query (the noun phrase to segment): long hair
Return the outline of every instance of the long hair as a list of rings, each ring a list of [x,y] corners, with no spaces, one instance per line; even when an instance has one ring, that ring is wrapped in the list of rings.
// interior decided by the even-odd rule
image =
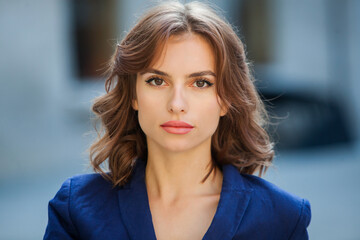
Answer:
[[[137,113],[132,107],[132,102],[136,97],[135,85],[136,81],[136,74],[150,65],[156,54],[170,36],[188,33],[197,34],[204,38],[211,44],[215,56],[217,80],[216,89],[217,94],[228,110],[226,115],[220,118],[218,127],[212,137],[211,144],[212,161],[209,171],[203,180],[204,182],[215,168],[224,164],[231,164],[237,167],[241,173],[252,174],[258,170],[260,177],[271,164],[274,155],[273,146],[265,129],[268,120],[264,106],[255,88],[253,78],[246,58],[243,44],[229,23],[210,6],[197,2],[184,4],[177,2],[168,2],[155,6],[143,15],[137,23],[117,46],[116,50],[109,63],[108,76],[105,82],[106,94],[95,99],[92,109],[100,120],[103,128],[100,132],[97,128],[98,138],[90,148],[90,161],[95,171],[100,173],[116,186],[124,185],[128,180],[133,169],[134,160],[138,158],[147,160],[147,150],[146,137],[139,124]],[[106,175],[103,168],[105,163],[110,173]]]

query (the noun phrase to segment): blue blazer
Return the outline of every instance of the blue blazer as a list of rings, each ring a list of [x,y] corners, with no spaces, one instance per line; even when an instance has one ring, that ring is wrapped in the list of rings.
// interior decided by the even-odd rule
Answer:
[[[61,240],[75,239],[98,240],[124,240],[128,239],[139,240],[149,240],[156,239],[144,180],[146,163],[138,159],[130,180],[125,186],[113,188],[112,183],[105,180],[98,174],[87,174],[73,177],[65,181],[55,196],[49,203],[48,211],[49,217],[44,239]],[[222,167],[223,173],[223,180],[219,203],[215,215],[209,228],[203,238],[207,240],[249,239],[260,240],[303,240],[308,239],[307,228],[311,219],[310,203],[305,199],[301,199],[282,190],[270,183],[258,177],[251,175],[241,174],[233,165],[225,165]]]

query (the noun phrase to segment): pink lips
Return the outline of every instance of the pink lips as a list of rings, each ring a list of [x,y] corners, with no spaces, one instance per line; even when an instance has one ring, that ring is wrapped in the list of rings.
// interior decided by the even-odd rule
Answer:
[[[163,129],[169,133],[178,134],[185,134],[189,132],[194,128],[193,126],[182,121],[169,121],[165,123],[161,125],[160,125]]]

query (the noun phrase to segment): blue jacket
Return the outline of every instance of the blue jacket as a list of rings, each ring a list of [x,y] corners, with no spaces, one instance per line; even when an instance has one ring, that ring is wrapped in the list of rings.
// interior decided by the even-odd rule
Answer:
[[[98,174],[87,174],[73,177],[65,181],[56,195],[49,203],[49,219],[44,238],[54,240],[80,239],[93,240],[124,240],[128,239],[139,240],[156,239],[144,179],[146,162],[139,160],[136,164],[130,180],[125,186],[113,188],[112,184],[104,179]],[[307,228],[311,219],[310,203],[305,199],[301,199],[282,190],[270,183],[256,176],[241,174],[233,165],[223,165],[223,183],[218,206],[212,222],[203,239],[226,240],[230,239],[263,240],[301,240],[308,239]]]

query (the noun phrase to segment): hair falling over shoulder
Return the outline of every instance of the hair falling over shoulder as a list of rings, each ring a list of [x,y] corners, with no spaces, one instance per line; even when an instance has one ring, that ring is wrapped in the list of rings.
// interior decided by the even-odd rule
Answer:
[[[105,83],[106,94],[95,99],[92,109],[101,123],[101,130],[96,129],[99,138],[90,146],[90,161],[93,169],[112,182],[114,186],[122,186],[127,182],[132,172],[134,160],[138,158],[147,160],[147,150],[146,137],[139,124],[137,113],[132,107],[132,102],[136,97],[136,74],[150,65],[156,53],[165,41],[172,35],[179,35],[187,33],[198,34],[208,41],[213,48],[216,61],[217,82],[216,89],[218,95],[228,110],[226,115],[220,118],[219,125],[212,138],[211,152],[213,161],[208,173],[204,178],[204,182],[215,168],[224,164],[231,164],[237,167],[241,173],[252,174],[256,172],[261,176],[271,164],[274,154],[273,145],[265,129],[268,119],[264,106],[255,88],[253,78],[246,58],[243,44],[229,23],[211,7],[202,3],[192,2],[185,4],[173,1],[155,6],[142,16],[137,23],[117,46],[114,54],[109,62],[108,76]],[[104,167],[109,171],[109,175],[105,173]]]

